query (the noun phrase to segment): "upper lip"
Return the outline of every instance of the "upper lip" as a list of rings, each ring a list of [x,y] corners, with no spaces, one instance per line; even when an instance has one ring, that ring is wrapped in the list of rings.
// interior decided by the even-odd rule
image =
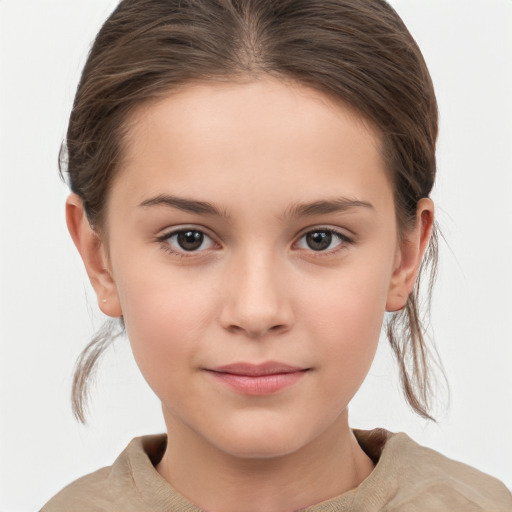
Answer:
[[[259,376],[263,376],[279,374],[291,373],[308,370],[307,368],[291,366],[284,363],[271,361],[258,364],[254,364],[245,362],[241,362],[215,367],[208,369],[211,371],[219,373],[226,373],[235,375],[252,376],[256,377]]]

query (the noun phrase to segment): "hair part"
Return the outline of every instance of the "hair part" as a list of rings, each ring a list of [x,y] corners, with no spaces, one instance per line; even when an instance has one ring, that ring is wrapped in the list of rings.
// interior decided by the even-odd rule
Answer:
[[[121,163],[130,117],[137,108],[190,83],[246,79],[269,76],[302,84],[342,101],[378,129],[383,141],[383,153],[393,184],[397,223],[401,237],[415,224],[417,202],[430,194],[436,174],[435,150],[438,128],[437,104],[430,75],[418,46],[393,8],[384,0],[179,0],[123,0],[102,27],[95,40],[82,73],[69,123],[65,149],[61,155],[61,173],[67,173],[72,191],[79,195],[91,226],[101,232],[110,187]],[[426,314],[428,314],[437,260],[437,234],[435,225],[417,284],[403,310],[393,314],[385,329],[398,363],[405,398],[412,408],[423,417],[432,419],[430,412],[432,389],[431,362],[433,355],[426,338],[425,319],[420,312],[420,283],[428,276]],[[84,406],[88,380],[101,354],[113,336],[105,328],[90,342],[78,359],[73,384],[73,411],[81,421],[85,421]]]

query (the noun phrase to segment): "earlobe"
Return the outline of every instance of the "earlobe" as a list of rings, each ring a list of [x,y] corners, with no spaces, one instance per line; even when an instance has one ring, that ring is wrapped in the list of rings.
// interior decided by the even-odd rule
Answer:
[[[81,256],[89,278],[97,296],[99,307],[104,314],[113,317],[122,317],[122,312],[115,282],[109,269],[110,266],[104,245],[99,235],[90,225],[84,210],[81,199],[75,194],[70,194],[66,202],[66,221],[71,237]]]
[[[404,238],[397,252],[397,264],[391,279],[386,305],[386,310],[390,312],[402,310],[407,302],[409,296],[413,289],[421,265],[422,259],[429,242],[434,220],[434,205],[431,199],[427,198],[423,198],[418,202],[416,218],[416,224],[414,229],[404,234]]]

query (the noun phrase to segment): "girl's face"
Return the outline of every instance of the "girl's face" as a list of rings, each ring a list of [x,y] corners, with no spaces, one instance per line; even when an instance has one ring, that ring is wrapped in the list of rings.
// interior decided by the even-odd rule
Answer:
[[[161,399],[168,429],[228,454],[243,457],[270,457],[294,452],[346,426],[346,407],[368,373],[378,342],[384,312],[402,307],[413,284],[421,241],[399,247],[392,189],[379,149],[379,136],[349,109],[306,87],[265,79],[243,83],[216,83],[190,86],[140,109],[132,118],[123,161],[108,198],[104,249],[99,252],[106,270],[94,283],[102,310],[112,316],[123,315],[134,356],[149,385]]]

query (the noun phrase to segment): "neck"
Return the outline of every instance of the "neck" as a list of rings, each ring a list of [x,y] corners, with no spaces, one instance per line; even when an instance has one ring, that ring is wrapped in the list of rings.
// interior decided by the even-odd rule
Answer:
[[[360,447],[348,426],[347,417],[345,412],[328,430],[309,444],[290,454],[269,458],[240,458],[221,451],[191,430],[168,424],[168,443],[166,451],[157,468],[158,472],[181,494],[201,508],[218,512],[278,512],[298,510],[339,495],[358,486],[372,471],[374,465]]]

